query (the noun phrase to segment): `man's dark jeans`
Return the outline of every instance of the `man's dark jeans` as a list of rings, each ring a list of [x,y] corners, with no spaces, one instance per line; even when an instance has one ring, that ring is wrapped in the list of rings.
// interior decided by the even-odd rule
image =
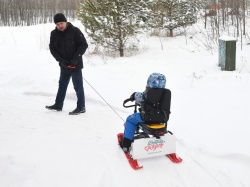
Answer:
[[[77,108],[81,109],[85,109],[85,100],[83,84],[82,70],[75,70],[71,72],[65,72],[61,70],[59,82],[59,86],[55,102],[55,105],[59,107],[63,107],[64,100],[66,95],[67,88],[71,77],[72,77],[72,80],[77,97]]]

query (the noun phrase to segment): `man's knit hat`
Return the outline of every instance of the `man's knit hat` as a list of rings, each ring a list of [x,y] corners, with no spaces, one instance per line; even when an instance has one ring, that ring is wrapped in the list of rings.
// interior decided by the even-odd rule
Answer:
[[[57,13],[54,17],[54,22],[55,24],[59,22],[67,22],[67,20],[65,16],[63,16],[65,15],[61,13]]]

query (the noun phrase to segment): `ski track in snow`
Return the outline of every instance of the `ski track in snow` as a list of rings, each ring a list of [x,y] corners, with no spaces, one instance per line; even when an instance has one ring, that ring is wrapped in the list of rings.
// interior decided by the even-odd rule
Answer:
[[[182,159],[183,158],[185,163],[189,163],[187,168],[189,168],[191,172],[195,172],[192,177],[197,183],[197,178],[203,178],[204,176],[208,176],[202,180],[204,182],[203,186],[216,186],[220,187],[229,186],[243,186],[245,185],[241,185],[233,180],[232,179],[225,171],[221,170],[219,162],[214,162],[212,161],[217,159],[215,159],[203,154],[201,156],[197,151],[193,151],[193,152],[189,150],[183,145],[179,143],[176,144],[179,146],[178,152],[183,155]],[[182,167],[177,167],[176,165],[176,169],[180,172],[180,170],[183,172]],[[187,176],[187,173],[181,173],[180,175],[183,176]],[[198,184],[193,184],[190,186],[199,186],[199,182]],[[190,183],[190,178],[189,181]]]
[[[94,140],[97,144],[99,138],[101,141],[108,141],[101,150],[100,146],[96,146],[103,152],[101,155],[95,152],[90,155],[95,154],[99,155],[97,160],[93,163],[91,165],[79,164],[78,167],[83,167],[92,168],[97,181],[102,181],[98,183],[88,181],[87,179],[86,185],[92,184],[94,186],[117,186],[118,182],[117,178],[117,174],[116,170],[126,170],[121,174],[126,176],[125,172],[131,172],[132,174],[128,176],[134,180],[139,180],[134,186],[141,186],[148,187],[152,186],[159,187],[166,185],[172,186],[189,187],[199,187],[202,182],[204,187],[209,186],[217,187],[225,186],[225,181],[230,181],[230,177],[222,171],[217,171],[215,168],[207,169],[209,165],[198,160],[196,156],[191,152],[187,152],[187,148],[183,147],[178,144],[177,154],[183,158],[183,163],[177,164],[172,163],[167,157],[144,159],[137,161],[145,167],[140,171],[133,171],[128,164],[126,159],[116,143],[111,143],[110,137],[106,140],[107,135],[97,128],[95,128],[101,124],[92,123],[88,122],[88,125],[78,129],[91,134],[83,133],[83,135],[87,135],[86,140],[89,139],[88,141]],[[41,108],[44,108],[46,102],[50,94],[28,94],[26,93],[18,99],[8,100],[15,103],[18,101],[23,106],[27,103],[26,107],[18,107],[22,113],[18,114],[11,112],[7,115],[4,111],[3,117],[10,120],[5,121],[5,125],[13,123],[16,127],[17,124],[20,137],[27,135],[27,141],[32,138],[29,134],[33,131],[40,133],[41,127],[40,125],[36,125],[36,121],[40,121],[43,117],[40,117],[41,113]],[[52,128],[56,128],[64,134],[67,133],[59,129],[58,122],[63,120],[68,111],[64,111],[61,113],[48,111],[44,109],[43,115],[53,119],[55,115],[63,117],[62,120],[56,119],[54,123],[52,120],[43,124],[45,132],[53,134]],[[24,167],[26,171],[26,176],[22,176],[19,172],[16,174],[17,184],[19,184],[28,179],[28,175],[32,176],[32,170],[37,171],[31,163]],[[97,114],[102,111],[109,111],[110,109],[106,106],[99,105],[99,102],[94,102],[88,101],[90,106],[90,117],[93,109],[98,108]],[[120,153],[116,155],[113,155],[114,150],[110,152],[108,156],[104,156],[111,150],[107,146],[108,143]],[[36,109],[29,109],[29,102],[40,104],[40,106]],[[23,166],[16,163],[14,163],[14,168],[23,168]],[[9,170],[9,175],[13,176],[12,169],[8,166]],[[48,155],[50,163],[55,158]],[[95,174],[97,170],[102,173],[100,176]],[[9,165],[6,159],[1,161]],[[85,153],[83,159],[88,159]],[[7,134],[12,132],[7,129]],[[44,152],[49,149],[43,148]],[[122,186],[130,185],[125,182],[126,185],[120,185]],[[6,169],[6,164],[2,166]],[[61,174],[63,177],[67,173]],[[74,176],[69,178],[74,180]],[[33,146],[27,146],[32,149]],[[68,161],[67,165],[69,166],[70,162]],[[40,174],[43,176],[46,174],[42,173]],[[86,114],[88,119],[88,111]],[[117,162],[112,162],[113,159]],[[91,147],[90,150],[94,151]],[[42,182],[38,179],[43,184],[47,184]],[[82,116],[76,116],[80,118]],[[51,136],[49,138],[53,140]],[[118,157],[115,160],[114,157]],[[23,164],[23,161],[19,161]],[[116,131],[118,134],[119,130]],[[6,176],[8,173],[5,172]]]

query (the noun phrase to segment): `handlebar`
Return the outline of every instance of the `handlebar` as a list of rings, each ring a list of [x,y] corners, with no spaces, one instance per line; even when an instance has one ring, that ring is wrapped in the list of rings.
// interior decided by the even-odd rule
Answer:
[[[132,105],[128,105],[126,106],[125,104],[130,101],[132,102],[135,101],[130,98],[129,98],[125,100],[124,99],[123,105],[125,108],[134,107],[134,113],[138,112],[137,111],[137,106],[141,106],[137,103],[136,103]]]
[[[130,98],[127,99],[126,98],[123,102],[123,106],[126,108],[133,107],[134,106],[135,107],[140,105],[136,103],[132,105],[125,105],[126,103],[130,101],[132,102],[135,101]]]

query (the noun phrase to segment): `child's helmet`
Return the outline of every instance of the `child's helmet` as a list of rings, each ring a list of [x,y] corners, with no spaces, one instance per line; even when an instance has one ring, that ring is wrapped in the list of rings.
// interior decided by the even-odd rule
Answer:
[[[165,88],[166,83],[166,79],[164,75],[159,73],[152,73],[149,77],[147,81],[147,87],[152,88]]]

